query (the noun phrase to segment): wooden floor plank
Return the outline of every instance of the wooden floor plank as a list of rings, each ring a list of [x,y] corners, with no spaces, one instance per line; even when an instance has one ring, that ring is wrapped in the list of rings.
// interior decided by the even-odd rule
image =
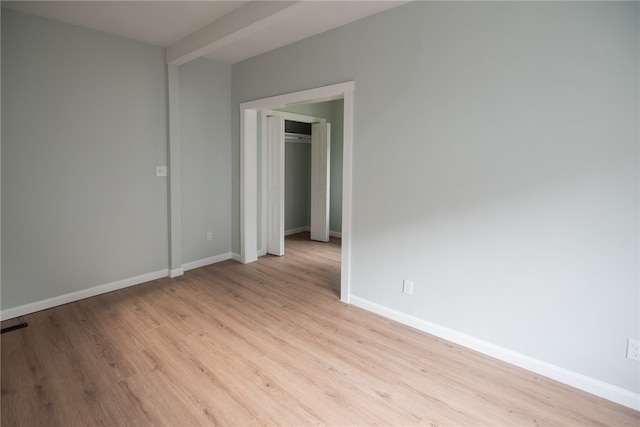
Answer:
[[[176,279],[161,279],[3,322],[2,327],[28,321],[29,327],[1,335],[1,424],[5,426],[47,426],[126,425],[146,426],[397,425],[581,425],[640,426],[640,413],[340,302],[340,240],[333,237],[329,243],[311,242],[307,233],[287,237],[285,257],[266,256],[249,265],[227,261],[193,270]]]

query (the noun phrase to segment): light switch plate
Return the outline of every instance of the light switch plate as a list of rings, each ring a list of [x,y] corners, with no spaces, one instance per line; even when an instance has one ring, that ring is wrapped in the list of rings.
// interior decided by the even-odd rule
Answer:
[[[156,176],[160,177],[167,176],[167,166],[156,166]]]

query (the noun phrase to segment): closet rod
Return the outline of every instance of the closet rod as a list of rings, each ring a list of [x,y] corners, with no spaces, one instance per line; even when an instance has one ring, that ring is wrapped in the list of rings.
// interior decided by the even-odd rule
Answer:
[[[285,133],[285,142],[311,143],[311,135],[295,133]]]

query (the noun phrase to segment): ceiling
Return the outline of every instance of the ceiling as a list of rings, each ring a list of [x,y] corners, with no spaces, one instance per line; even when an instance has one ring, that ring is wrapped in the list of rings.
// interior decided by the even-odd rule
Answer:
[[[2,1],[2,6],[70,24],[93,29],[150,44],[170,48],[176,46],[193,52],[188,58],[203,56],[231,64],[383,11],[404,4],[405,0],[377,1],[354,0],[348,1],[280,1],[276,2],[250,1]],[[208,43],[202,42],[208,37]]]

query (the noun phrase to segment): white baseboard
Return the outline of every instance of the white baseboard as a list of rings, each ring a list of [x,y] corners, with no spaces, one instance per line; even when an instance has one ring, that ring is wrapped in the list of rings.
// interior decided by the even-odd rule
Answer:
[[[180,276],[182,276],[184,273],[183,267],[179,267],[179,268],[169,270],[169,276],[170,278],[174,278]]]
[[[411,327],[471,349],[500,360],[538,374],[544,376],[635,410],[640,410],[640,395],[619,387],[533,358],[453,330],[415,317],[378,304],[350,294],[349,303]]]
[[[287,230],[284,233],[285,237],[290,235],[295,234],[302,232],[306,232],[310,231],[310,226],[304,226],[298,228]],[[257,257],[261,257],[267,255],[266,246],[257,251]],[[340,238],[342,237],[342,233],[335,231],[329,231],[330,236]],[[235,260],[240,261],[239,254],[237,259],[231,258]]]
[[[165,277],[169,274],[169,270],[166,269],[137,276],[81,290],[40,301],[16,307],[3,310],[0,315],[1,320],[5,320],[25,315],[57,306],[120,289],[154,280]]]
[[[240,255],[229,253],[223,254],[184,264],[182,267],[174,269],[166,269],[129,278],[62,295],[44,300],[8,309],[2,310],[0,314],[0,320],[5,320],[29,314],[61,305],[91,297],[127,287],[166,277],[174,278],[183,275],[185,271],[230,259],[240,259]]]
[[[182,267],[183,270],[186,271],[212,264],[220,262],[227,260],[232,259],[232,252],[227,253],[223,254],[206,258],[199,260],[183,264]]]
[[[288,230],[285,230],[284,235],[287,236],[294,234],[300,233],[302,232],[306,232],[310,231],[310,227],[308,226],[302,226],[304,227],[300,227]]]
[[[285,230],[284,235],[287,236],[303,232],[309,232],[310,230],[310,226],[302,226],[304,227],[300,227],[288,230]],[[332,238],[333,237],[341,238],[341,232],[334,231],[330,231],[329,234]]]
[[[233,253],[232,251],[231,255],[231,259],[238,262],[241,262],[241,255],[237,253]]]

